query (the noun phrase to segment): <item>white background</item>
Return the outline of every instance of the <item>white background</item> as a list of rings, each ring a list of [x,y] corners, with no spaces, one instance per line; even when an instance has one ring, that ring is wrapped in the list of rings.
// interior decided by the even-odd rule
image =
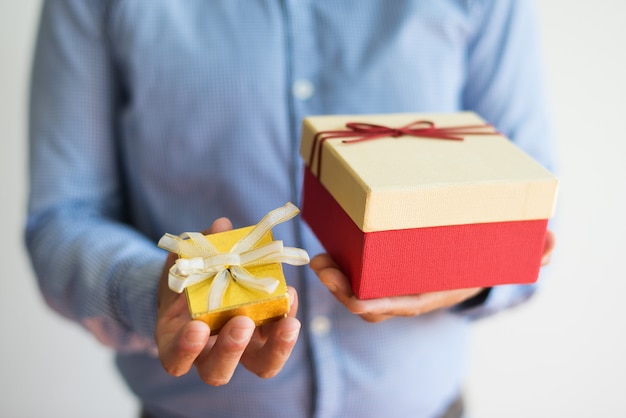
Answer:
[[[626,2],[615,0],[576,1],[566,0],[542,0],[538,5],[546,66],[559,143],[561,189],[559,199],[558,246],[550,269],[549,280],[542,292],[528,304],[475,325],[467,393],[473,418],[626,417],[626,302],[626,276],[623,269],[626,256],[626,50]],[[0,331],[0,415],[10,417],[60,416],[67,417],[136,417],[137,405],[114,370],[111,354],[77,326],[58,317],[45,307],[38,293],[23,248],[21,231],[24,220],[26,172],[26,95],[32,45],[40,2],[36,0],[0,0],[0,230],[3,234],[0,251]]]

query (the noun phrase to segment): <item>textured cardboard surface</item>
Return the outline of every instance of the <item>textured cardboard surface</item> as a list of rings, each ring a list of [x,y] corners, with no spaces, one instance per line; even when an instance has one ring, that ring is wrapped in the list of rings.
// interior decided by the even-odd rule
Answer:
[[[531,283],[537,280],[543,249],[547,220],[532,220],[445,226],[383,231],[363,233],[312,173],[307,170],[305,174],[305,190],[302,214],[303,218],[311,227],[326,249],[349,278],[356,296],[363,299],[419,293],[459,288],[482,287],[516,283]]]

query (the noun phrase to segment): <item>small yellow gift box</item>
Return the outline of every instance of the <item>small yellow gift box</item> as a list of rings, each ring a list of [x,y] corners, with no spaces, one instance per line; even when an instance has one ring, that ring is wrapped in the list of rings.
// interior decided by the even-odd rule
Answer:
[[[229,231],[207,235],[194,232],[184,233],[178,236],[165,234],[158,243],[160,247],[179,254],[179,258],[169,272],[169,287],[178,293],[185,291],[192,318],[204,321],[209,325],[212,334],[216,334],[228,320],[235,316],[244,315],[252,318],[257,326],[285,317],[290,309],[289,297],[281,263],[296,265],[303,265],[309,262],[308,254],[302,249],[283,246],[282,241],[274,241],[271,229],[277,224],[290,219],[300,211],[292,204],[288,203],[282,207],[270,212],[256,225]]]

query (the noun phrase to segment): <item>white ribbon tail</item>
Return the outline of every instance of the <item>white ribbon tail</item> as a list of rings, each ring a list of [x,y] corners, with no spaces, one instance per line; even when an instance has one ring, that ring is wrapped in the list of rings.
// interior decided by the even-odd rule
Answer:
[[[293,247],[285,247],[283,251],[282,257],[280,258],[280,262],[285,263],[296,266],[306,265],[310,262],[310,258],[308,254],[304,249]]]
[[[289,201],[287,204],[270,212],[243,238],[233,246],[230,252],[237,253],[241,253],[249,250],[269,231],[275,226],[292,218],[299,213],[299,209]]]
[[[255,266],[270,263],[285,263],[296,266],[307,265],[310,261],[308,253],[303,249],[292,247],[283,247],[281,252],[271,254],[261,259],[257,259],[244,264],[247,266]]]
[[[268,294],[272,294],[275,291],[279,284],[279,280],[272,277],[259,278],[249,273],[245,268],[239,267],[233,267],[231,270],[231,274],[237,283],[238,283],[242,286],[252,290],[262,291]]]
[[[219,252],[214,246],[207,238],[206,236],[201,233],[197,232],[185,232],[180,235],[184,242],[193,244],[193,246],[199,248],[203,254],[218,254]]]
[[[158,242],[159,247],[169,251],[180,255],[183,254],[188,258],[199,257],[205,257],[208,255],[218,254],[219,252],[203,234],[195,232],[185,232],[178,236],[165,233]]]
[[[179,249],[179,245],[180,237],[167,233],[162,236],[158,242],[157,246],[173,253],[180,253]]]
[[[241,261],[240,265],[250,265],[267,264],[266,260],[275,255],[282,253],[284,248],[282,240],[276,240],[278,241],[273,241],[257,248],[241,253]]]
[[[229,273],[227,269],[223,269],[214,278],[209,291],[208,300],[208,310],[214,310],[219,309],[222,305],[222,300],[227,288],[229,284]]]

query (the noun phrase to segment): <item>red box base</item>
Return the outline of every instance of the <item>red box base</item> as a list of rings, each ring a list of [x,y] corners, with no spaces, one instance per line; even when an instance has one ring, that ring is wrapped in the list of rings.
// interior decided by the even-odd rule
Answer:
[[[533,220],[419,228],[363,233],[309,169],[305,168],[302,210],[302,217],[309,225],[327,251],[350,279],[354,293],[360,300],[398,295],[416,294],[442,290],[477,287],[488,287],[505,284],[527,284],[537,281],[548,220]]]

